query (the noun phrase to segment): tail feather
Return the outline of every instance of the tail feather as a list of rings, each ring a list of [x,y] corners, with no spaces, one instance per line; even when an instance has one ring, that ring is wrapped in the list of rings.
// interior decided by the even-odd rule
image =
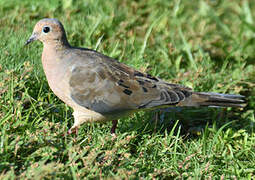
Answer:
[[[193,94],[194,99],[198,106],[202,106],[217,107],[245,107],[245,97],[241,95],[224,94],[216,93],[194,92]]]

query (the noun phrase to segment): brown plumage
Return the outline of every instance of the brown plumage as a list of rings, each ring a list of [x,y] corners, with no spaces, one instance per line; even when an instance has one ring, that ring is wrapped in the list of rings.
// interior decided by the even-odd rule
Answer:
[[[116,132],[115,131],[117,119],[125,115],[141,110],[152,109],[173,106],[213,106],[236,107],[243,107],[244,103],[243,96],[212,93],[194,92],[189,88],[181,85],[168,83],[158,78],[145,73],[140,72],[96,51],[84,48],[78,48],[70,46],[67,40],[63,26],[57,19],[42,19],[35,25],[32,36],[28,39],[27,44],[35,40],[40,40],[44,46],[42,56],[42,63],[50,87],[55,94],[57,96],[68,105],[74,109],[74,124],[69,131],[69,133],[78,128],[83,122],[100,122],[112,120],[113,124],[112,133]]]

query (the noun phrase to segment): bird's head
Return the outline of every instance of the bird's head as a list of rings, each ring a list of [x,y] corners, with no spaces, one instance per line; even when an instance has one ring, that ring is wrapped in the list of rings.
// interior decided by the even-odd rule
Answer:
[[[25,45],[27,45],[36,40],[38,40],[44,43],[45,44],[55,43],[59,43],[68,45],[64,28],[60,21],[59,21],[56,19],[45,18],[37,22],[37,23],[34,28],[33,32],[29,39],[26,41]]]

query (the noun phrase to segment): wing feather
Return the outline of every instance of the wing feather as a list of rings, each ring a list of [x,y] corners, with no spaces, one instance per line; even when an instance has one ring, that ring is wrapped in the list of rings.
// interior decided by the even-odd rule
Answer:
[[[94,54],[89,56],[84,55],[83,57],[84,61],[92,61],[89,63],[77,63],[78,65],[72,69],[71,76],[69,82],[71,90],[71,98],[77,103],[82,106],[102,114],[127,111],[139,109],[146,109],[160,106],[171,105],[175,105],[184,100],[192,94],[191,89],[180,85],[167,83],[158,78],[152,76],[148,74],[140,72],[117,61],[94,51],[89,51]],[[82,50],[85,54],[85,50]]]

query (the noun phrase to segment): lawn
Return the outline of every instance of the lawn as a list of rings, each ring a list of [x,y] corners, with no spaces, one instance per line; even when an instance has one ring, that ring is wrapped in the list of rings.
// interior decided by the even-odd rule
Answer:
[[[0,0],[0,7],[0,179],[82,179],[86,178],[97,179],[142,179],[238,179],[242,178],[251,179],[255,178],[255,53],[255,2],[246,0],[241,1],[201,0],[194,1],[186,0],[144,0],[138,1],[116,0],[85,0],[81,1],[69,0],[34,1],[30,0]],[[195,108],[173,109],[151,112],[140,112],[126,118],[122,118],[118,125],[116,139],[110,135],[111,123],[99,124],[84,124],[79,130],[78,135],[62,136],[73,123],[72,110],[59,100],[50,90],[41,65],[42,44],[37,42],[25,47],[24,43],[30,36],[37,21],[45,17],[56,18],[63,22],[70,44],[93,49],[112,57],[128,65],[161,78],[172,83],[178,83],[191,87],[197,91],[241,94],[247,97],[247,106],[243,108]]]

